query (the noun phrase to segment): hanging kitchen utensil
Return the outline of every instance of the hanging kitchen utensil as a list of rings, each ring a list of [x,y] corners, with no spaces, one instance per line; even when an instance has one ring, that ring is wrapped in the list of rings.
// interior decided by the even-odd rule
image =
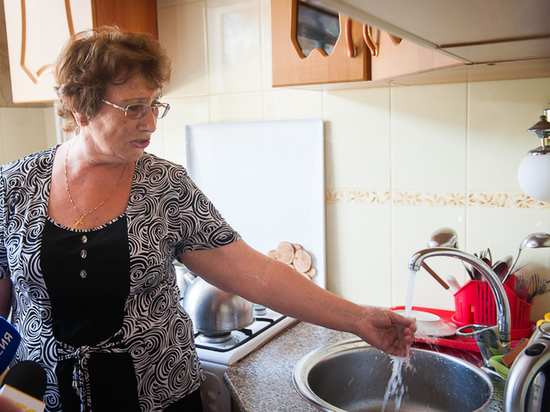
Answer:
[[[520,244],[518,254],[515,261],[510,268],[503,282],[504,284],[513,273],[514,273],[514,269],[519,259],[521,253],[523,249],[530,249],[550,247],[550,234],[541,232],[531,234],[524,238]]]
[[[440,247],[445,247],[454,248],[458,249],[458,239],[456,231],[451,228],[445,227],[436,230],[431,234],[427,244],[429,248]],[[442,280],[430,267],[425,264],[422,264],[425,270],[441,284],[445,289],[449,289],[449,285]],[[462,261],[466,270],[471,278],[471,269]]]

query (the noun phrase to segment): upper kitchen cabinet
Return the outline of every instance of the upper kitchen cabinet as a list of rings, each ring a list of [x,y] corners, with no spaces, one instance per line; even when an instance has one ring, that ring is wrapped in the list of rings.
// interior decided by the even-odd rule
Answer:
[[[14,103],[35,102],[48,102],[56,100],[57,96],[53,89],[54,85],[52,66],[63,46],[70,36],[82,30],[109,25],[114,25],[129,31],[150,33],[157,39],[157,17],[156,0],[28,0],[4,0],[12,93]]]
[[[550,76],[550,27],[548,23],[550,16],[550,0],[487,0],[483,1],[471,0],[442,1],[438,0],[394,0],[390,2],[386,0],[318,0],[323,4],[370,25],[430,49],[436,50],[471,66],[510,66],[515,73],[515,77],[543,77]],[[502,69],[492,70],[499,76],[505,75]],[[510,78],[514,78],[514,73],[508,73]]]
[[[297,0],[271,0],[272,40],[273,86],[281,86],[313,84],[368,80],[368,51],[362,36],[362,24],[326,9]]]
[[[369,28],[369,35],[367,38],[373,50],[370,69],[371,73],[370,80],[374,81],[391,80],[407,83],[408,76],[415,76],[424,75],[424,82],[430,83],[425,79],[434,77],[434,73],[443,69],[463,66],[465,64],[454,58],[442,54],[409,41],[396,37],[377,29]]]
[[[463,65],[460,61],[409,41],[396,38],[348,17],[322,5],[316,0],[272,0],[272,42],[273,86],[280,86],[352,82],[370,80],[393,80],[414,74],[431,72],[440,69]]]

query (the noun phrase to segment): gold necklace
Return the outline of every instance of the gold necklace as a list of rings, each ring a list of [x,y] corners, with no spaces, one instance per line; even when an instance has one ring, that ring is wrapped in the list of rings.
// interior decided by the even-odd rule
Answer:
[[[68,155],[70,148],[70,142],[65,156],[64,163],[65,187],[68,197],[73,208],[77,213],[80,217],[76,219],[72,227],[74,229],[83,224],[83,219],[90,214],[96,210],[106,202],[113,194],[116,190],[120,184],[126,172],[129,163],[126,163],[123,173],[116,185],[109,195],[95,207],[86,213],[80,212],[74,203],[70,193],[67,174],[67,161]]]

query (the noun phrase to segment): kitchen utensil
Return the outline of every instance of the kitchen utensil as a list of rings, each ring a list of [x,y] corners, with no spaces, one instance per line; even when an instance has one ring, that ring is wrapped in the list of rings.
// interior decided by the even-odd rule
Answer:
[[[548,410],[546,406],[543,408],[540,401],[548,397],[548,386],[544,381],[550,377],[550,323],[542,323],[535,331],[531,337],[527,346],[517,357],[512,365],[506,382],[504,399],[506,411],[537,411]]]
[[[474,257],[475,256],[480,259],[486,264],[490,267],[492,267],[491,255],[489,249],[485,250],[482,250],[479,254],[479,255],[474,253]],[[485,279],[481,273],[476,269],[472,267],[472,272],[475,280],[481,281],[485,281]]]
[[[517,296],[522,299],[526,301],[529,296],[529,285],[525,278],[519,276],[515,278],[515,282],[514,291]]]
[[[446,228],[441,228],[433,232],[428,240],[428,247],[432,248],[435,247],[445,247],[458,248],[458,244],[457,235],[455,231],[451,228],[444,227]],[[422,267],[447,290],[450,288],[428,265],[423,262]]]
[[[503,281],[505,283],[514,271],[514,269],[519,259],[521,253],[523,249],[532,249],[550,247],[550,234],[541,232],[537,232],[529,235],[523,239],[520,244],[518,254],[514,262],[510,268],[507,275]]]
[[[539,275],[535,273],[536,274],[532,274],[528,282],[528,286],[529,294],[528,300],[538,292],[540,279]]]
[[[509,269],[513,262],[513,256],[511,255],[507,255],[501,260],[504,261],[507,265]]]
[[[238,330],[246,327],[252,324],[254,320],[252,303],[239,296],[228,293],[223,291],[199,277],[195,277],[190,271],[185,279],[188,283],[182,303],[184,309],[190,315],[195,329],[207,336],[225,335],[234,330]]]
[[[437,230],[433,232],[428,240],[428,247],[449,247],[458,249],[458,239],[456,231],[452,228],[444,227]],[[471,267],[466,262],[462,261],[464,267],[470,278],[474,279]]]
[[[417,329],[417,334],[424,336],[432,336],[445,337],[454,335],[456,331],[456,327],[451,323],[443,321],[440,316],[429,312],[417,310],[412,310],[409,316],[416,319]],[[397,309],[393,311],[404,316],[405,310]]]
[[[448,284],[442,279],[424,262],[422,262],[421,266],[437,281],[446,289],[448,290],[450,288]]]
[[[411,310],[409,316],[410,317],[414,318],[418,321],[431,322],[436,322],[442,319],[441,318],[441,317],[433,313],[432,313],[425,311],[415,310]],[[405,316],[405,309],[396,309],[398,310],[393,310],[394,312],[399,314],[403,316]]]
[[[497,261],[493,266],[492,268],[495,273],[499,278],[502,282],[506,276],[508,272],[508,264],[504,261]]]
[[[457,280],[454,276],[450,275],[446,277],[446,280],[448,284],[450,287],[450,289],[453,294],[457,292],[461,287]]]
[[[452,228],[444,227],[446,228],[441,228],[433,232],[430,237],[428,241],[428,247],[445,247],[458,248],[457,234]]]
[[[439,337],[447,337],[455,335],[457,328],[452,324],[441,321],[443,320],[429,322],[423,321],[417,321],[417,334],[422,336]]]
[[[528,299],[527,297],[527,302],[532,303],[536,299],[546,293],[550,291],[546,289],[549,282],[549,280],[540,278],[540,275],[534,274],[530,281],[532,281],[532,284],[529,289],[530,291]]]

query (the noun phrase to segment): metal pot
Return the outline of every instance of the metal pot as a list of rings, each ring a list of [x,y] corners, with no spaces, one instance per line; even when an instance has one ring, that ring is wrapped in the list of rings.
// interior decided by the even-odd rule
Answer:
[[[183,307],[190,316],[193,322],[195,330],[207,335],[212,335],[223,334],[246,327],[253,323],[254,319],[253,312],[253,304],[240,296],[228,293],[210,284],[203,279],[188,272],[184,277],[187,284],[182,303]]]

